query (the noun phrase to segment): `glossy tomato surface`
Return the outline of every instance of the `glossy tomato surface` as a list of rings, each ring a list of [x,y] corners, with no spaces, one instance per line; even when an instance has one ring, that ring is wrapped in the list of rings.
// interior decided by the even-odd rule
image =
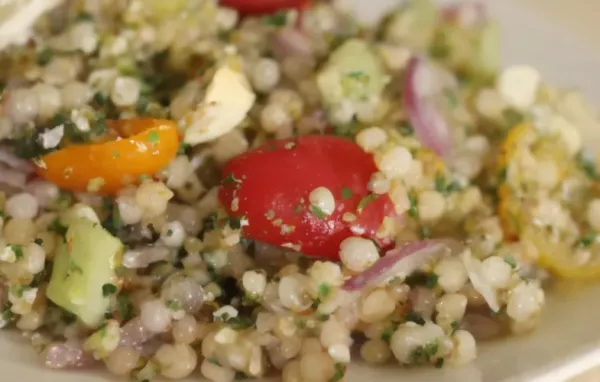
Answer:
[[[367,185],[372,174],[377,171],[371,154],[366,153],[352,141],[333,136],[318,135],[275,141],[233,159],[225,167],[219,197],[223,206],[231,216],[246,219],[248,224],[242,228],[242,234],[246,237],[272,244],[296,249],[307,255],[331,258],[338,258],[339,245],[346,237],[361,236],[374,239],[381,247],[387,247],[391,242],[390,238],[377,238],[376,234],[385,216],[394,217],[396,212],[387,194],[378,196],[369,192]],[[335,211],[329,216],[309,204],[309,195],[316,187],[327,187],[335,197]]]
[[[300,10],[307,6],[311,0],[222,0],[220,4],[237,10],[244,15],[256,15],[274,13],[283,10],[295,9]]]

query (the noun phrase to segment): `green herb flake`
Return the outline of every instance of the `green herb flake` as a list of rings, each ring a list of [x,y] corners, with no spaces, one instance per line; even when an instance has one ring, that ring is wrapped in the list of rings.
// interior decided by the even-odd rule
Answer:
[[[404,136],[411,136],[414,134],[414,130],[412,126],[406,122],[405,122],[401,124],[398,129],[400,133]]]
[[[437,274],[433,273],[429,273],[427,276],[427,279],[425,284],[426,288],[431,289],[435,288],[436,284],[437,286],[438,280],[439,278]]]
[[[219,363],[216,359],[211,357],[212,358],[207,358],[206,361],[210,363],[215,365],[219,365]]]
[[[341,195],[342,199],[347,200],[353,197],[353,194],[352,189],[348,187],[344,187],[341,191]]]
[[[41,66],[44,66],[48,64],[52,59],[54,55],[54,52],[49,48],[44,48],[40,50],[39,50],[36,55],[36,63]]]
[[[100,106],[107,104],[108,100],[108,96],[101,92],[96,92],[93,97],[93,101]]]
[[[598,175],[596,165],[594,161],[594,157],[589,153],[582,150],[577,154],[576,160],[578,165],[581,169],[589,178],[593,180],[597,180],[600,178]]]
[[[160,138],[160,136],[159,132],[155,131],[151,131],[148,135],[148,142],[152,143],[150,144],[155,144],[159,142]]]
[[[133,314],[133,306],[131,302],[127,296],[121,294],[117,296],[116,310],[117,318],[121,323],[127,321],[132,318]]]
[[[230,173],[221,181],[221,185],[226,186],[228,186],[242,183],[242,180],[235,177],[236,176],[232,173]]]
[[[431,237],[432,235],[431,230],[429,227],[425,226],[421,226],[420,228],[419,235],[420,239],[423,240]]]
[[[436,341],[426,344],[423,348],[424,354],[428,357],[433,357],[437,353],[439,349],[439,345],[437,341]]]
[[[598,236],[594,233],[590,233],[582,237],[576,242],[575,246],[579,248],[587,248],[591,246],[596,240]]]
[[[138,115],[144,115],[148,110],[150,101],[147,95],[143,94],[140,94],[138,101],[136,105],[136,111]]]
[[[410,205],[409,210],[408,212],[410,217],[417,219],[419,215],[418,212],[417,200],[417,196],[414,190],[412,190],[408,192],[408,197]]]
[[[230,228],[233,229],[238,230],[236,229],[241,229],[242,224],[240,218],[233,217],[229,217],[228,219],[227,217],[227,223]]]
[[[381,336],[381,340],[387,343],[390,343],[391,339],[392,336],[394,332],[393,328],[388,328],[384,330]]]
[[[189,155],[191,150],[191,145],[187,143],[183,142],[182,141],[179,145],[177,153],[177,155]]]
[[[114,284],[108,283],[107,283],[102,286],[102,293],[104,297],[107,297],[113,295],[117,292],[117,288]]]
[[[21,245],[15,244],[13,244],[9,246],[13,252],[14,253],[17,260],[20,260],[24,258],[24,254]]]
[[[287,24],[288,16],[288,12],[286,11],[280,11],[273,14],[263,17],[263,20],[262,20],[265,25],[268,25],[276,27],[281,27],[286,25]]]
[[[175,312],[183,310],[182,309],[181,305],[178,301],[171,299],[172,300],[168,300],[166,304],[167,308]]]
[[[438,358],[435,363],[435,368],[443,368],[444,364],[444,358]]]
[[[5,308],[1,313],[0,315],[3,321],[8,322],[9,322],[16,318],[15,317],[14,313],[9,309],[11,308]]]
[[[505,183],[507,178],[508,171],[506,167],[505,167],[501,169],[498,174],[498,183],[501,184]]]
[[[456,321],[452,321],[451,324],[452,331],[453,333],[457,331],[459,328],[460,330],[460,322],[459,322],[455,320]]]
[[[516,260],[515,260],[513,256],[507,255],[505,256],[504,257],[504,261],[511,266],[512,269],[516,269],[518,266],[518,264]]]
[[[322,220],[326,220],[328,215],[317,206],[311,205],[310,207],[310,211],[312,215]]]
[[[452,108],[457,108],[459,104],[459,100],[457,95],[456,92],[450,89],[444,89],[443,93],[446,98],[448,105]]]
[[[502,114],[504,119],[506,122],[508,129],[510,129],[518,125],[524,121],[525,120],[525,116],[520,112],[516,110],[511,108],[506,108],[508,109],[503,110]]]
[[[246,315],[239,315],[236,317],[234,317],[227,320],[227,324],[230,328],[235,330],[238,331],[244,330],[250,328],[255,324],[255,320],[250,316]]]
[[[320,299],[325,298],[330,294],[331,290],[331,288],[329,284],[323,283],[321,285],[320,283],[318,290],[318,295]]]
[[[425,325],[426,322],[421,315],[416,312],[411,310],[411,311],[408,312],[406,316],[406,321],[409,322],[413,322],[419,325]]]
[[[76,16],[75,20],[76,22],[83,21],[94,21],[94,18],[92,14],[87,12],[81,12]]]
[[[330,379],[330,382],[338,382],[343,379],[343,378],[345,374],[345,370],[344,366],[340,363],[336,363],[335,366],[335,372],[334,376]]]
[[[34,243],[40,246],[42,246],[44,242],[43,243],[43,239],[39,238],[36,238],[34,241]]]
[[[368,194],[368,195],[361,199],[357,207],[358,212],[361,212],[365,207],[378,198],[378,195],[376,194]]]

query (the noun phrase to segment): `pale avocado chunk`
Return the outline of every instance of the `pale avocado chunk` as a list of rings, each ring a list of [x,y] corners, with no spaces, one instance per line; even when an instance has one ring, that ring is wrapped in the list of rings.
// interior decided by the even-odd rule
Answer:
[[[383,65],[380,59],[364,40],[352,39],[347,41],[334,51],[326,64],[317,76],[317,84],[324,102],[328,105],[335,105],[345,100],[359,102],[379,97],[387,83],[388,79],[385,73]]]
[[[120,240],[114,237],[99,224],[84,218],[80,218],[72,222],[67,231],[65,242],[59,247],[55,256],[50,282],[46,293],[48,298],[56,304],[79,317],[82,322],[92,328],[100,325],[109,306],[109,298],[103,294],[103,285],[108,284],[113,284],[117,281],[116,268],[120,263],[123,250],[123,246]]]

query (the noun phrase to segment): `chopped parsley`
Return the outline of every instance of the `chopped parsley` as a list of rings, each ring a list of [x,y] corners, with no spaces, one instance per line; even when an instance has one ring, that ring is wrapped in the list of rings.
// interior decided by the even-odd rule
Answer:
[[[419,235],[421,240],[425,239],[430,238],[432,234],[431,235],[431,230],[429,227],[425,226],[421,226],[420,229]]]
[[[372,202],[376,200],[378,197],[378,195],[376,194],[368,194],[368,195],[361,199],[357,207],[357,210],[360,212],[368,205]]]
[[[21,246],[22,245],[15,244],[10,245],[10,247],[13,252],[14,253],[17,260],[23,259],[24,257],[23,250]]]
[[[105,105],[108,101],[108,96],[105,94],[101,92],[96,92],[93,97],[93,101],[100,106],[101,106]]]
[[[411,357],[415,363],[428,362],[435,356],[439,349],[439,345],[437,340],[432,342],[425,344],[427,345],[417,347],[412,353]]]
[[[116,293],[117,292],[117,288],[114,284],[108,283],[107,283],[102,286],[102,293],[104,297],[107,297],[112,295]]]
[[[460,324],[457,320],[451,322],[451,326],[453,333],[457,331],[459,328],[460,330]]]
[[[167,308],[173,311],[178,311],[182,310],[181,304],[177,301],[172,299],[170,300],[168,300],[166,304]]]
[[[288,12],[286,11],[280,11],[273,14],[263,17],[263,20],[262,20],[264,24],[277,27],[281,27],[286,25],[288,20]]]
[[[596,240],[598,236],[594,233],[590,233],[588,234],[583,236],[576,242],[575,246],[578,248],[587,248],[593,244]]]
[[[412,190],[408,192],[408,197],[410,205],[408,213],[409,213],[409,216],[415,219],[419,216],[418,212],[417,201],[417,197],[416,193]]]
[[[335,372],[334,376],[330,379],[330,382],[338,382],[343,379],[343,378],[345,374],[345,369],[343,365],[339,363],[336,363],[335,366]]]
[[[236,229],[241,229],[242,226],[242,222],[240,218],[234,217],[228,217],[227,219],[227,223],[230,228],[233,229],[238,230]]]
[[[330,294],[331,290],[331,286],[325,283],[321,283],[323,284],[320,284],[318,290],[318,294],[319,298],[325,298]]]
[[[192,147],[190,144],[183,142],[182,141],[179,145],[177,153],[177,155],[189,155]]]
[[[94,21],[94,19],[93,15],[87,12],[81,12],[76,16],[75,20],[76,22],[81,21]]]
[[[448,182],[445,176],[441,174],[438,174],[435,179],[435,187],[436,191],[437,191],[443,195],[447,195],[453,192],[461,189],[459,183],[455,181]]]
[[[43,244],[43,240],[40,238],[36,238],[34,241],[35,244],[42,246]]]
[[[436,284],[437,286],[438,280],[439,278],[437,274],[433,273],[429,273],[427,276],[427,279],[425,284],[426,288],[431,289],[435,288]]]
[[[149,102],[150,102],[148,96],[144,94],[140,94],[138,101],[136,105],[136,111],[138,115],[143,115],[148,112]]]
[[[438,358],[435,363],[435,367],[438,368],[442,368],[444,364],[444,361],[446,361],[442,358]]]
[[[153,144],[155,144],[159,142],[160,138],[160,134],[157,131],[153,131],[148,134],[148,141]]]
[[[49,48],[44,48],[40,50],[39,50],[36,55],[36,63],[41,66],[44,66],[48,64],[52,59],[54,55],[54,52]]]
[[[227,325],[232,329],[239,331],[252,327],[255,323],[255,321],[251,316],[245,315],[239,315],[236,317],[234,317],[227,320]]]
[[[404,136],[412,136],[414,133],[413,127],[407,122],[405,122],[401,124],[398,129],[400,133]]]
[[[443,92],[447,100],[449,105],[451,108],[455,108],[458,106],[459,102],[457,95],[453,90],[449,89],[444,89],[444,91]]]
[[[506,182],[507,176],[508,171],[506,167],[505,167],[501,169],[498,174],[498,183],[501,184]]]
[[[518,263],[517,262],[514,258],[513,256],[507,255],[505,256],[504,257],[504,261],[511,266],[511,268],[515,269],[518,267]]]
[[[235,177],[236,176],[232,173],[230,173],[221,181],[221,185],[226,186],[243,183],[242,182],[242,180]]]
[[[328,215],[321,209],[317,206],[311,205],[310,207],[310,211],[312,215],[322,220],[328,219],[327,218]]]
[[[581,170],[585,172],[588,177],[593,180],[598,180],[600,178],[597,172],[596,164],[595,164],[593,155],[587,152],[582,150],[577,155],[576,159],[577,163]]]
[[[525,117],[522,113],[516,110],[511,108],[506,108],[508,109],[503,110],[502,114],[505,121],[509,129],[519,124],[524,121]]]
[[[343,187],[341,191],[341,195],[342,199],[346,200],[351,198],[353,197],[353,193],[350,187]]]
[[[116,317],[119,321],[123,322],[127,321],[133,317],[133,306],[131,302],[127,296],[121,294],[117,296],[116,307]]]
[[[412,310],[408,312],[406,316],[406,321],[409,322],[413,322],[419,325],[425,325],[426,322],[421,315],[416,312]]]
[[[391,339],[392,336],[394,332],[394,328],[392,327],[385,329],[381,335],[381,340],[387,343],[390,343]]]
[[[0,316],[1,317],[3,321],[8,322],[12,321],[15,317],[14,313],[8,307],[1,311]]]

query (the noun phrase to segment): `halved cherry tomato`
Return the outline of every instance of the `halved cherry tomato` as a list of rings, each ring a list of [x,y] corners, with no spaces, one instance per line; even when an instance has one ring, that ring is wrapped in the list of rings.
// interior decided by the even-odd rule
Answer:
[[[141,176],[151,176],[166,166],[176,155],[179,144],[179,137],[176,123],[171,121],[155,119],[137,119],[131,120],[109,121],[108,126],[109,130],[116,131],[119,138],[99,143],[67,146],[63,149],[44,156],[37,164],[37,171],[39,175],[65,189],[73,191],[93,191],[105,194],[114,194],[124,186],[137,182]]]
[[[242,219],[242,234],[246,237],[275,245],[293,248],[311,256],[337,259],[340,243],[349,236],[361,236],[375,240],[383,249],[393,243],[392,237],[377,237],[376,233],[385,217],[396,217],[395,209],[387,194],[378,196],[369,192],[367,185],[372,174],[377,171],[373,157],[351,141],[333,136],[304,136],[297,138],[275,141],[233,159],[225,167],[219,197],[223,206],[231,216]],[[311,206],[308,195],[317,187],[325,187],[334,195],[335,209],[330,216]]]
[[[303,9],[310,3],[310,0],[222,0],[221,5],[236,9],[243,15],[256,15],[274,13],[281,10],[291,9],[295,9],[299,11]]]

